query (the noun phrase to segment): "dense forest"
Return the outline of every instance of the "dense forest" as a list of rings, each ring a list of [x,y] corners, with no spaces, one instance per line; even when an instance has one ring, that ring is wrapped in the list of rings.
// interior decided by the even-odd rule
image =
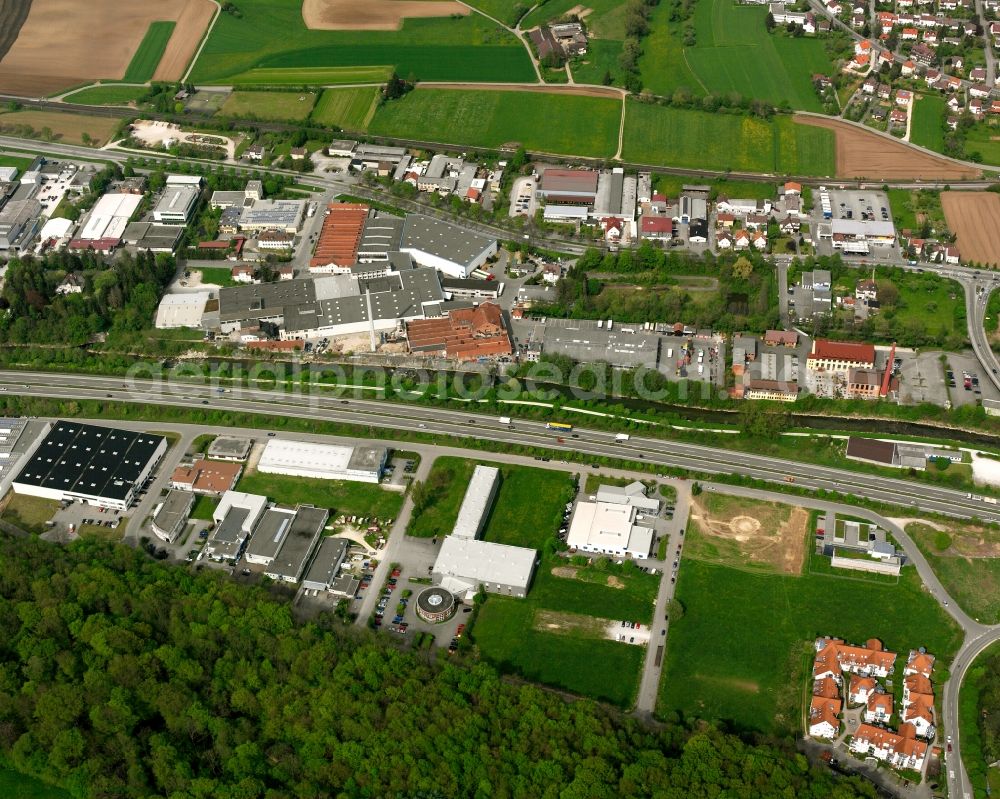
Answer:
[[[813,767],[784,744],[746,742],[708,727],[671,725],[656,733],[589,701],[568,702],[536,687],[509,683],[484,664],[437,663],[403,652],[367,633],[342,630],[332,618],[301,626],[294,622],[288,603],[272,601],[264,589],[242,587],[221,576],[161,566],[129,548],[84,540],[64,549],[29,538],[0,540],[0,754],[16,768],[68,787],[77,797],[147,797],[226,799],[338,797],[515,797],[575,799],[610,797],[770,797],[840,799],[875,795],[870,786]]]
[[[623,322],[680,322],[697,327],[725,331],[764,332],[780,323],[774,269],[753,257],[714,257],[708,252],[701,258],[689,254],[659,249],[646,242],[637,249],[608,253],[589,249],[557,285],[557,298],[553,304],[532,311],[545,315],[585,319],[610,318]]]
[[[30,256],[11,260],[8,267],[0,305],[6,311],[0,324],[0,343],[62,344],[83,345],[98,333],[112,331],[134,331],[149,327],[163,290],[175,274],[175,262],[172,256],[145,252],[133,256],[122,252],[108,264],[104,257],[90,252],[75,254],[62,251],[38,258]],[[72,271],[85,281],[81,293],[57,294],[57,288],[65,276]]]

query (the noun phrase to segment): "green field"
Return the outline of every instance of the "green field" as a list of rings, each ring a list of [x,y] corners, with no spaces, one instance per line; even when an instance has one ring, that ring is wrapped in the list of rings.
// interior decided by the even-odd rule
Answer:
[[[350,481],[315,479],[272,474],[255,473],[244,475],[238,483],[237,490],[267,496],[270,500],[287,505],[310,504],[342,514],[368,516],[385,520],[396,518],[402,505],[403,493],[383,489],[379,485]]]
[[[196,498],[190,514],[191,519],[206,521],[213,521],[213,513],[219,503],[219,499],[215,497],[205,495],[201,495]]]
[[[914,567],[905,568],[898,585],[884,585],[831,576],[784,576],[759,574],[690,560],[681,567],[676,598],[684,608],[684,617],[672,619],[660,698],[659,714],[731,721],[737,728],[782,734],[800,730],[801,704],[811,643],[818,636],[831,635],[858,642],[874,637],[881,639],[888,649],[904,655],[909,649],[924,645],[946,667],[960,643],[961,635],[958,627],[922,586]]]
[[[513,27],[516,21],[517,14],[515,10],[519,8],[522,12],[533,4],[529,3],[523,4],[513,0],[474,0],[468,4],[475,8],[479,9],[490,16],[500,20],[509,26]],[[522,25],[525,29],[528,26]]]
[[[23,775],[16,771],[0,768],[0,796],[7,797],[11,799],[69,799],[71,794],[55,786],[52,786],[28,776]]]
[[[87,105],[115,105],[124,106],[136,101],[150,92],[149,88],[144,86],[100,86],[83,89],[64,98],[65,102],[72,104]]]
[[[0,167],[14,167],[22,171],[28,168],[31,164],[33,159],[25,157],[4,155],[0,153]]]
[[[501,484],[483,536],[486,540],[504,544],[541,549],[546,541],[554,536],[561,522],[564,505],[571,501],[575,492],[573,483],[565,473],[551,470],[501,465]]]
[[[231,267],[224,266],[212,267],[195,266],[190,269],[201,273],[201,282],[216,285],[223,287],[229,287],[239,285],[232,278]]]
[[[919,95],[913,108],[913,116],[911,124],[911,142],[938,152],[943,152],[944,144],[944,122],[947,109],[947,105],[943,97],[935,95]]]
[[[832,175],[835,170],[834,134],[831,130],[796,124],[789,116],[779,116],[769,121],[742,115],[716,114],[629,101],[626,115],[623,157],[629,161],[655,165],[799,175]]]
[[[193,70],[191,81],[199,83],[277,83],[288,85],[344,83],[321,78],[329,68],[392,67],[403,77],[424,80],[535,81],[535,75],[525,50],[514,36],[479,14],[453,18],[406,19],[399,31],[327,31],[307,29],[302,18],[300,0],[239,0],[240,18],[226,12],[220,15]]]
[[[620,112],[620,102],[612,99],[525,92],[418,89],[400,99],[384,104],[379,108],[369,128],[371,133],[384,136],[491,147],[517,142],[529,149],[551,153],[601,157],[611,157],[616,149]]]
[[[229,95],[219,111],[219,115],[238,118],[254,118],[262,120],[289,121],[303,121],[308,118],[318,98],[318,92],[295,92],[249,91],[239,90]]]
[[[942,549],[938,547],[937,532],[928,526],[921,524],[909,524],[906,529],[927,559],[935,573],[948,593],[966,613],[985,624],[1000,624],[1000,606],[995,599],[1000,593],[1000,557],[965,557],[962,550],[949,546]],[[977,529],[975,535],[969,534],[970,548],[974,549],[982,535],[996,543],[996,533]],[[946,539],[961,542],[967,527],[949,524],[950,532]]]
[[[148,30],[129,64],[123,77],[124,82],[135,83],[141,83],[151,80],[161,59],[173,32],[176,23],[172,21],[151,22]]]
[[[45,522],[51,520],[59,508],[58,501],[22,494],[13,493],[0,518],[14,525],[27,532],[42,533],[47,529]]]
[[[480,612],[474,630],[474,639],[484,657],[504,672],[514,672],[528,679],[627,707],[634,698],[646,648],[576,633],[552,633],[534,629],[537,606],[532,601],[491,595]]]
[[[1000,165],[1000,127],[987,123],[979,123],[966,130],[965,151],[967,157],[971,157],[974,153],[978,153],[984,164]]]
[[[348,130],[365,131],[373,118],[382,91],[377,87],[356,87],[354,88],[330,89],[324,90],[312,114],[312,119],[320,124]]]
[[[300,86],[315,85],[332,85],[362,83],[380,83],[386,81],[391,75],[393,70],[391,66],[376,66],[362,67],[313,67],[291,68],[257,68],[248,70],[228,79],[233,84],[239,86],[264,85]]]
[[[766,6],[738,6],[731,0],[704,0],[696,4],[693,21],[696,31],[696,45],[684,48],[680,24],[670,21],[671,6],[663,3],[654,12],[651,19],[652,30],[644,45],[640,64],[644,86],[657,94],[669,95],[682,86],[696,94],[737,92],[747,97],[766,100],[778,105],[785,102],[795,109],[821,111],[821,105],[810,80],[812,73],[833,74],[834,66],[825,51],[823,41],[812,37],[795,38],[768,34],[765,27]]]
[[[414,490],[414,500],[417,506],[409,522],[406,532],[410,536],[426,538],[450,534],[454,526],[462,500],[475,466],[475,461],[454,457],[444,456],[436,459],[422,488],[427,497],[426,502],[419,501],[419,491]]]

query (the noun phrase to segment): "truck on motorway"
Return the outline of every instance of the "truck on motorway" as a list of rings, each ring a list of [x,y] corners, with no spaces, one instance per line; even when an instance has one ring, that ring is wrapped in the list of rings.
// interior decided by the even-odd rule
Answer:
[[[550,422],[546,424],[546,429],[560,431],[564,432],[573,430],[573,425],[566,423]]]
[[[992,497],[983,497],[983,501],[986,503],[995,505],[998,504],[998,500],[996,498]]]
[[[630,438],[629,434],[620,433],[615,435],[615,441],[623,442],[628,441]]]
[[[499,417],[499,423],[502,425],[510,425],[511,423],[511,418],[506,416],[503,416]]]

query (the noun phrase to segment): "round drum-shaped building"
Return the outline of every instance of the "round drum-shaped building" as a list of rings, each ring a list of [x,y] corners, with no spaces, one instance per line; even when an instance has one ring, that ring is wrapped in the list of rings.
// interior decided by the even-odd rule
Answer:
[[[447,620],[453,615],[456,609],[455,597],[448,591],[437,586],[424,589],[417,597],[416,611],[419,616],[426,621],[434,623]]]

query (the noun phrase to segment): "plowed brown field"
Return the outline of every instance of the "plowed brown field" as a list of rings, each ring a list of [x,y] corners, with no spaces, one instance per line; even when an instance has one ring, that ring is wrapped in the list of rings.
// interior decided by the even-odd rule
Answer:
[[[971,179],[981,176],[979,170],[957,164],[947,159],[920,151],[902,142],[894,141],[837,120],[800,115],[795,118],[798,123],[831,129],[836,133],[836,164],[838,177],[878,180],[906,179],[910,178],[952,180]]]
[[[948,191],[941,194],[942,205],[945,215],[948,228],[956,234],[958,248],[963,261],[972,261],[982,264],[1000,265],[1000,242],[997,238],[997,231],[1000,231],[1000,195],[990,192],[970,192]]]
[[[209,0],[134,0],[124,3],[114,0],[32,0],[29,14],[16,40],[0,61],[0,91],[26,95],[45,95],[94,79],[121,79],[152,21],[173,20],[178,23],[156,72],[156,79],[179,79],[193,54],[215,8]]]
[[[404,18],[445,17],[453,15],[467,15],[470,11],[468,7],[452,0],[368,0],[360,4],[355,0],[304,0],[302,8],[303,20],[308,28],[326,30],[399,30]]]

